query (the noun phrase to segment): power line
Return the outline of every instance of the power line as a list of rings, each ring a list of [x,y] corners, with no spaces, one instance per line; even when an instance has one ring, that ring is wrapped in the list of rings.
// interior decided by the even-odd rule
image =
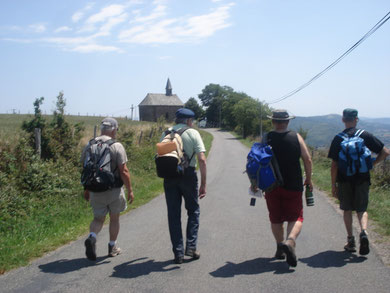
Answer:
[[[383,25],[385,23],[390,19],[390,10],[385,16],[358,41],[337,59],[327,67],[308,81],[299,87],[287,94],[275,100],[268,103],[269,104],[274,104],[284,100],[304,89],[306,87],[319,78],[332,68],[355,49],[364,41]]]

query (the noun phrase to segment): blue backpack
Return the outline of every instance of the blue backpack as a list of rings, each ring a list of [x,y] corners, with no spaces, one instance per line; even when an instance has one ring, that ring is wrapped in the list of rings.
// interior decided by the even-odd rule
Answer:
[[[364,141],[360,136],[365,130],[358,129],[353,136],[348,136],[346,133],[342,132],[337,135],[343,139],[341,143],[341,149],[339,153],[338,168],[343,175],[348,176],[352,176],[359,173],[366,173],[373,168],[371,156],[371,151],[365,146]]]
[[[283,185],[283,180],[279,168],[277,161],[271,147],[266,143],[254,143],[247,157],[246,171],[250,181],[251,181],[251,184],[255,185],[264,192],[269,192],[279,186]],[[267,140],[267,135],[265,135],[263,141],[266,142]]]

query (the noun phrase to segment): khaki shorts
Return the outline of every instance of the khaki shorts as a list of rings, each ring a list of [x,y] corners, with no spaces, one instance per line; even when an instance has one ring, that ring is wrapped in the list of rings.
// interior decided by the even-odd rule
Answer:
[[[127,204],[123,188],[114,188],[114,189],[102,192],[90,192],[90,204],[93,210],[94,217],[103,217],[107,215],[107,213],[114,214],[118,214],[123,211],[127,208]]]

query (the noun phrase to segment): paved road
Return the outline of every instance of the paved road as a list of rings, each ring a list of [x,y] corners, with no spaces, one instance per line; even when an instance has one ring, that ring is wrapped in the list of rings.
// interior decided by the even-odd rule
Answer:
[[[345,236],[342,218],[319,192],[315,192],[315,206],[304,210],[305,221],[302,233],[297,242],[298,267],[292,269],[283,261],[278,261],[273,258],[275,246],[269,226],[267,210],[263,199],[258,199],[255,207],[248,206],[250,198],[247,194],[248,180],[243,172],[248,150],[228,133],[210,129],[215,138],[208,160],[208,194],[201,202],[201,222],[199,239],[200,261],[186,262],[180,266],[173,264],[167,225],[165,200],[163,196],[159,196],[146,205],[123,216],[119,241],[124,253],[116,258],[107,258],[107,226],[98,236],[98,261],[94,263],[85,259],[83,242],[85,237],[59,249],[25,267],[0,276],[0,292],[204,292],[376,292],[390,292],[390,269],[384,266],[374,250],[365,258],[343,252]]]

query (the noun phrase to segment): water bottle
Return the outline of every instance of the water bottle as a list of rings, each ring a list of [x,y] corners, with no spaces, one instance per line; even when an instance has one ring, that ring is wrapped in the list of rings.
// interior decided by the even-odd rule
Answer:
[[[310,186],[308,185],[306,185],[305,195],[306,201],[306,205],[309,206],[314,206],[314,199],[313,194],[310,190]]]

